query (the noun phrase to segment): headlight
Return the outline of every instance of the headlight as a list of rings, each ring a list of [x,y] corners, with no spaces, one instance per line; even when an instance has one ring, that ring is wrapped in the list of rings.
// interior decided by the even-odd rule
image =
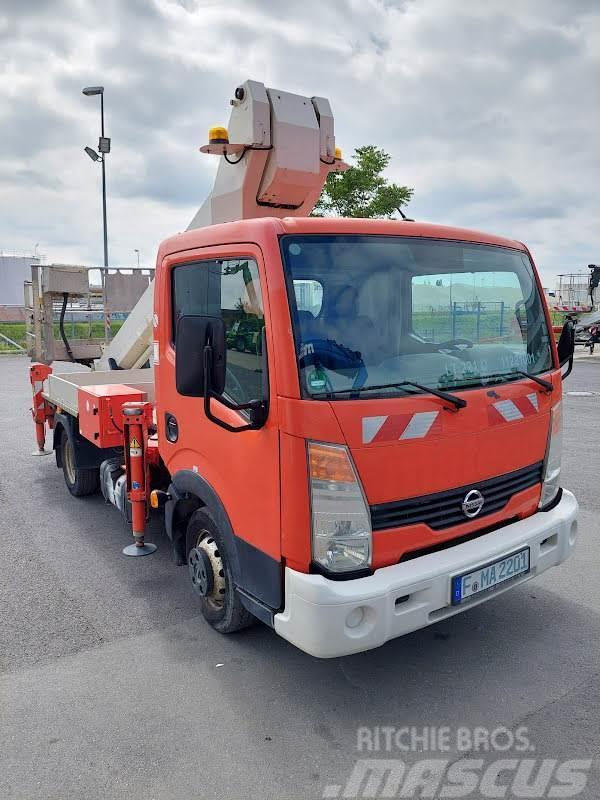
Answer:
[[[308,456],[311,496],[312,524],[312,560],[330,572],[345,572],[369,568],[371,561],[371,543],[372,535],[370,513],[348,450],[345,446],[308,442]]]
[[[541,508],[548,506],[555,498],[559,490],[559,484],[561,468],[562,436],[562,414],[561,401],[552,408],[550,418],[550,424],[546,454],[544,463],[542,491],[539,506]]]

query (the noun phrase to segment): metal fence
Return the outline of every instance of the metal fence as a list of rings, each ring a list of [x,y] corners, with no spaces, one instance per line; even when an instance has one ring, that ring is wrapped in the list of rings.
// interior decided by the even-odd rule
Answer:
[[[22,354],[26,353],[25,341],[23,340],[19,341],[12,338],[4,332],[0,331],[0,354]],[[24,329],[24,322],[22,325]]]
[[[105,333],[105,316],[102,306],[88,308],[75,308],[71,307],[65,312],[64,323],[64,330],[69,339],[75,340],[95,337],[102,339]],[[21,320],[0,321],[0,354],[25,354],[27,350],[27,329],[26,322]],[[113,337],[128,316],[128,312],[113,312],[111,316],[111,335]],[[59,337],[59,326],[60,312],[59,303],[53,304],[52,315],[55,339]]]
[[[434,343],[451,339],[464,338],[478,342],[484,340],[500,338],[508,334],[508,314],[513,312],[513,306],[502,301],[496,302],[485,302],[475,301],[461,302],[455,301],[441,306],[422,305],[414,307],[412,315],[413,330],[425,339]]]

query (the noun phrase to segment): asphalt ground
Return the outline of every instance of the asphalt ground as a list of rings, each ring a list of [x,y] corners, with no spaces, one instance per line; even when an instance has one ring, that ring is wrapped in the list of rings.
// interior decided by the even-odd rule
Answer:
[[[99,496],[79,501],[69,495],[51,458],[31,458],[34,443],[26,358],[0,357],[0,721],[0,800],[46,800],[124,798],[151,800],[238,800],[360,796],[348,784],[358,758],[384,758],[411,764],[423,758],[456,760],[481,757],[481,749],[466,753],[455,746],[458,728],[487,730],[526,727],[530,760],[592,759],[581,798],[600,797],[600,535],[598,483],[600,430],[600,358],[579,358],[564,390],[585,393],[566,396],[563,484],[575,492],[581,505],[579,546],[573,558],[564,565],[466,613],[361,655],[325,661],[310,658],[261,625],[227,638],[212,631],[197,614],[184,568],[174,566],[160,523],[154,524],[148,538],[160,546],[154,557],[127,560],[120,552],[130,536],[123,518]],[[357,751],[358,728],[448,728],[452,751],[420,744],[423,753]],[[515,753],[483,753],[486,764]],[[492,796],[482,786],[469,797]],[[497,782],[510,784],[510,769]]]

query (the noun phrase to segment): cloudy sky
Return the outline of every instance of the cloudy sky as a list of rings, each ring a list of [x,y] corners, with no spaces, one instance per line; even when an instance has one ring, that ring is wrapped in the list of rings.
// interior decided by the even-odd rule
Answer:
[[[83,97],[81,88],[92,83],[105,85],[107,133],[114,142],[108,161],[110,263],[125,266],[135,263],[134,248],[141,250],[142,263],[152,264],[159,240],[186,227],[211,186],[216,160],[197,153],[210,125],[228,122],[228,101],[236,85],[249,77],[273,87],[330,98],[336,119],[336,139],[347,157],[356,146],[373,142],[393,155],[388,177],[416,189],[409,213],[418,219],[479,228],[528,242],[548,284],[559,271],[576,271],[600,260],[600,0],[307,0],[289,3],[273,0],[0,0],[0,250],[32,250],[35,245],[52,261],[101,264],[100,169],[83,154],[83,145],[98,145],[99,99]]]

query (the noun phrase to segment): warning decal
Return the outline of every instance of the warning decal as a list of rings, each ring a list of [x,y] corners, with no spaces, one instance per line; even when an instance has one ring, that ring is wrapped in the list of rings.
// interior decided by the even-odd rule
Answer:
[[[142,451],[140,443],[135,436],[130,440],[129,449],[129,455],[132,457],[142,457]]]
[[[441,429],[440,412],[435,411],[431,412],[422,412],[381,416],[363,417],[362,422],[362,440],[364,444],[377,443],[384,441],[392,441],[417,439],[440,433]]]
[[[130,448],[132,448],[139,449],[141,446],[139,442],[135,436],[131,439],[130,444]]]

